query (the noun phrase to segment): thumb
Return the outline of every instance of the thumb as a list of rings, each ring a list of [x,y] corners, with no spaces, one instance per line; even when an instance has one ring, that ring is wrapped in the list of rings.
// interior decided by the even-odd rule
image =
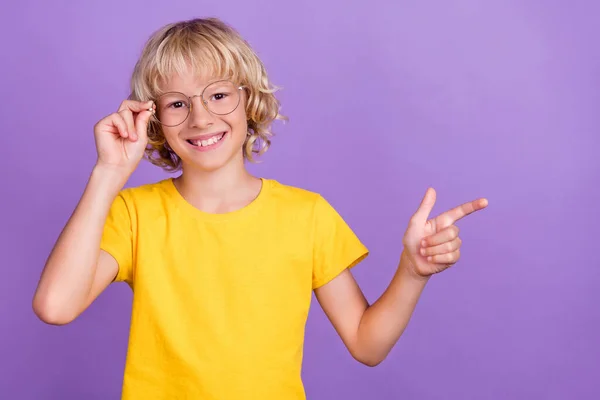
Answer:
[[[413,216],[413,222],[426,223],[432,210],[436,200],[436,191],[432,188],[428,188],[425,194],[419,207]]]
[[[146,139],[149,122],[150,118],[152,118],[154,114],[154,105],[152,102],[148,102],[148,109],[142,111],[138,113],[135,123],[136,133],[139,138]]]

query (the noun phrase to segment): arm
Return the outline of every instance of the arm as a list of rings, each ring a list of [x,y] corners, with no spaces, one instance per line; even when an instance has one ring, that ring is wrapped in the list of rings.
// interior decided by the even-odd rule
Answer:
[[[81,199],[59,237],[47,260],[33,299],[33,309],[37,316],[46,323],[60,325],[69,323],[88,307],[97,296],[114,280],[119,268],[116,259],[100,249],[104,227],[113,202],[142,157],[147,143],[147,132],[148,121],[153,112],[152,102],[141,102],[126,100],[121,105],[118,112],[109,115],[98,122],[94,128],[94,132],[98,159]]]
[[[428,279],[427,277],[420,277],[411,272],[412,268],[407,265],[409,259],[403,254],[396,272],[387,289],[375,303],[369,305],[357,283],[349,270],[344,270],[341,274],[325,285],[315,290],[315,294],[322,308],[353,357],[358,361],[369,366],[375,366],[385,359],[406,328]]]
[[[412,218],[403,239],[404,247],[397,270],[391,282],[383,294],[373,305],[369,305],[358,285],[348,269],[326,284],[316,289],[315,294],[321,306],[353,357],[368,366],[376,366],[385,359],[406,328],[419,299],[429,279],[433,274],[441,272],[457,262],[460,256],[461,240],[458,236],[458,228],[453,224],[459,219],[487,206],[487,199],[480,199],[462,205],[444,213],[433,219],[427,220],[435,201],[435,192],[429,189],[419,208]]]
[[[91,304],[94,299],[112,282],[118,271],[118,265],[114,258],[99,248],[104,224],[112,203],[114,199],[123,185],[121,174],[117,174],[109,169],[95,168],[91,175],[85,190],[76,208],[60,235],[46,263],[33,299],[33,310],[42,321],[51,324],[62,325],[72,321]]]

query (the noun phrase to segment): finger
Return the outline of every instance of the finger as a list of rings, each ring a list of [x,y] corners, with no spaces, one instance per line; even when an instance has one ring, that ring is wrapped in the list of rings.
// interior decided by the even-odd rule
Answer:
[[[484,198],[482,198],[463,204],[445,212],[441,214],[435,218],[435,222],[438,230],[444,229],[464,217],[475,212],[484,208],[488,206],[488,200]]]
[[[112,117],[110,121],[114,127],[116,127],[119,134],[122,138],[128,138],[129,134],[127,128],[127,124],[123,117],[120,114],[116,113],[112,115]]]
[[[129,138],[133,141],[137,140],[137,136],[134,121],[133,115],[131,111],[126,109],[122,109],[118,114],[122,117],[126,124],[128,133],[129,133]]]
[[[427,257],[427,261],[432,263],[445,264],[453,264],[457,262],[460,257],[460,250],[453,251],[455,252],[429,256]]]
[[[425,194],[419,207],[411,219],[412,222],[421,223],[425,224],[434,205],[436,200],[436,191],[432,188],[428,188]]]
[[[151,117],[153,117],[155,108],[154,104],[151,101],[149,104],[149,109],[141,112],[137,115],[135,119],[136,133],[138,137],[146,139],[147,135],[147,131],[149,122]]]
[[[459,249],[462,243],[460,236],[454,239],[438,245],[427,247],[422,247],[420,251],[421,255],[425,257],[428,256],[439,255],[453,252]]]
[[[426,237],[421,240],[421,247],[428,247],[442,244],[446,242],[451,241],[457,238],[460,230],[456,225],[452,225],[432,235]]]
[[[144,101],[144,102],[132,100],[126,100],[121,103],[121,104],[118,110],[119,112],[123,110],[128,110],[132,112],[137,113],[144,111],[149,110],[152,105],[152,101]]]

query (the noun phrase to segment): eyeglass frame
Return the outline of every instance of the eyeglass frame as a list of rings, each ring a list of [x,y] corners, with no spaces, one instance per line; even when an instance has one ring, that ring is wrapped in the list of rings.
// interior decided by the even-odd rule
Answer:
[[[220,113],[216,113],[209,109],[205,100],[203,96],[207,88],[216,83],[221,82],[229,82],[233,84],[232,80],[225,79],[221,79],[210,83],[204,88],[200,94],[189,96],[184,93],[176,91],[171,91],[163,93],[159,98],[165,95],[172,93],[180,94],[189,100],[190,107],[186,116],[179,124],[173,125],[166,125],[159,120],[156,116],[156,111],[154,107],[153,107],[148,110],[152,112],[152,116],[160,125],[168,127],[174,127],[178,126],[182,124],[188,119],[192,112],[193,108],[193,104],[192,99],[198,97],[199,97],[204,108],[210,113],[216,115],[227,115],[232,113],[238,108],[241,101],[241,96],[238,97],[238,101],[235,107],[229,112],[221,114]],[[247,86],[241,85],[236,88],[237,91],[248,88]],[[157,100],[153,99],[154,104],[157,104]]]

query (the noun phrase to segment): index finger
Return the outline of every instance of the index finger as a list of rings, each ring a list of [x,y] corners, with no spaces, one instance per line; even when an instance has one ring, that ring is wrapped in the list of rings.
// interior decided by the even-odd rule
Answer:
[[[126,110],[133,112],[152,111],[153,105],[153,101],[146,101],[144,102],[132,100],[124,100],[121,104],[118,110],[120,112]]]
[[[435,218],[436,222],[437,229],[440,230],[444,229],[452,225],[457,221],[466,216],[484,208],[488,206],[488,200],[485,198],[481,198],[479,199],[465,203],[441,214]]]

